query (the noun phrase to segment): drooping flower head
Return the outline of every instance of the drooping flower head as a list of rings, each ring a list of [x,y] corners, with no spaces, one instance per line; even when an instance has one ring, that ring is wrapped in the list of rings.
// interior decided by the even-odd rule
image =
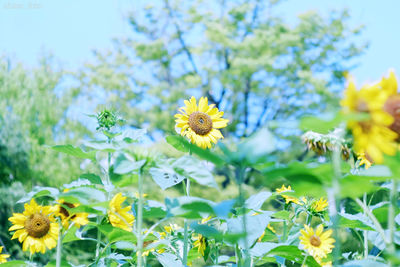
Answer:
[[[108,217],[110,222],[114,227],[118,227],[124,230],[128,231],[132,231],[132,228],[134,220],[135,219],[134,215],[129,213],[130,209],[131,211],[131,206],[122,207],[122,203],[126,200],[126,197],[122,197],[122,193],[117,193],[110,202],[109,204]]]
[[[28,202],[24,206],[25,209],[23,213],[15,213],[9,219],[13,224],[8,231],[17,231],[13,234],[12,239],[18,238],[19,242],[23,243],[23,251],[27,251],[29,249],[31,254],[40,252],[45,254],[46,248],[51,249],[56,247],[59,233],[59,226],[54,217],[54,213],[57,212],[57,208],[52,206],[42,206],[37,204],[33,198],[28,205]]]
[[[390,128],[395,123],[395,119],[390,111],[392,106],[387,104],[389,97],[392,97],[397,91],[397,84],[395,76],[391,73],[388,79],[384,78],[376,84],[363,86],[360,90],[357,90],[353,80],[349,80],[345,93],[345,96],[341,103],[345,113],[354,112],[369,114],[369,118],[361,121],[349,121],[348,126],[352,131],[354,138],[354,148],[357,153],[366,153],[371,159],[377,163],[382,163],[383,159],[383,154],[393,155],[397,151],[395,141],[399,135]]]
[[[1,253],[3,249],[2,245],[1,247],[0,245],[0,264],[3,263],[7,262],[7,258],[11,257],[9,256],[11,255],[5,254],[1,254]]]
[[[184,102],[186,107],[181,107],[179,110],[181,114],[175,114],[177,128],[181,128],[181,135],[189,138],[192,143],[204,149],[207,148],[211,148],[213,142],[215,145],[219,139],[223,138],[223,137],[219,129],[223,128],[227,126],[228,120],[221,117],[225,114],[217,109],[214,104],[208,105],[208,99],[205,97],[201,97],[199,101],[199,105],[197,105],[195,97],[192,96],[190,101],[186,100]]]
[[[307,225],[303,225],[305,229],[301,230],[300,242],[312,257],[316,258],[321,259],[326,258],[329,253],[331,253],[334,246],[333,243],[336,241],[330,237],[332,233],[331,229],[324,232],[322,224],[317,227],[317,229],[315,230]]]

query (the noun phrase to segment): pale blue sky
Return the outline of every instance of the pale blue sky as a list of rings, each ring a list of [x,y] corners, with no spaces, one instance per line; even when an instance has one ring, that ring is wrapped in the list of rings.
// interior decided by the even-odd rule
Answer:
[[[43,50],[52,52],[59,61],[67,68],[73,68],[91,59],[91,49],[105,49],[110,47],[112,38],[130,35],[131,29],[126,19],[128,13],[135,4],[135,0],[72,0],[68,1],[54,0],[0,0],[0,54],[12,55],[26,64],[31,66],[36,64],[38,57]],[[351,23],[355,26],[363,23],[366,27],[362,38],[370,41],[370,46],[365,55],[360,58],[360,65],[353,73],[357,81],[362,83],[379,79],[390,68],[394,68],[400,74],[400,37],[399,33],[400,23],[400,1],[394,0],[346,0],[288,0],[282,4],[276,12],[283,15],[290,23],[295,22],[296,15],[311,9],[317,10],[323,14],[328,14],[329,10],[333,8],[340,9],[348,6],[351,16]]]

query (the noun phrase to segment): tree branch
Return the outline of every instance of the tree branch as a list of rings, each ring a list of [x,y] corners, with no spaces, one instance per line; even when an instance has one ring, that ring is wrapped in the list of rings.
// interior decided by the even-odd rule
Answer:
[[[247,136],[248,122],[249,111],[248,108],[248,102],[249,96],[251,89],[251,74],[246,80],[245,90],[244,95],[244,132],[242,136],[246,137]]]

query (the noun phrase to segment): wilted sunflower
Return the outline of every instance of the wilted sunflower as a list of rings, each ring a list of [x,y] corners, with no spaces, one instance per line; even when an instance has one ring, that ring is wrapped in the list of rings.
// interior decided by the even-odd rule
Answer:
[[[322,197],[318,200],[314,200],[314,201],[311,205],[311,209],[315,212],[321,212],[325,210],[328,206],[328,201]]]
[[[3,249],[2,245],[1,247],[0,245],[0,264],[3,263],[7,262],[7,258],[11,257],[9,256],[11,255],[5,254],[1,254],[1,253]]]
[[[49,249],[56,247],[59,233],[59,226],[54,217],[54,213],[57,212],[57,208],[50,206],[42,206],[37,204],[33,198],[31,202],[24,205],[25,211],[22,213],[15,213],[8,219],[14,224],[8,230],[11,231],[18,230],[13,234],[12,239],[18,238],[19,242],[23,243],[23,251],[27,251],[29,249],[31,254],[39,252],[45,253],[46,247]]]
[[[366,152],[374,162],[382,163],[383,159],[383,154],[394,155],[397,149],[395,144],[398,134],[389,128],[395,123],[395,119],[390,113],[392,105],[386,105],[389,98],[397,92],[397,85],[395,76],[392,72],[388,79],[383,78],[380,82],[372,85],[365,85],[359,90],[357,90],[353,80],[351,78],[345,92],[345,96],[341,103],[345,112],[356,112],[368,114],[370,118],[360,121],[349,121],[348,126],[352,131],[354,138],[354,150],[358,153]]]
[[[200,234],[199,234],[195,236],[194,237],[195,242],[193,244],[195,249],[196,248],[197,248],[199,253],[200,253],[203,257],[206,249],[206,240],[204,236]]]
[[[199,104],[197,107],[196,98],[192,96],[190,101],[186,100],[184,102],[186,107],[182,107],[178,110],[182,113],[175,115],[177,128],[181,128],[181,135],[190,139],[191,143],[195,144],[203,149],[207,148],[211,148],[211,143],[216,144],[219,139],[224,138],[218,129],[226,127],[229,120],[222,118],[224,112],[218,110],[214,104],[208,105],[208,99],[205,97],[200,97]]]
[[[336,241],[330,237],[332,233],[332,229],[323,232],[323,227],[321,223],[317,228],[314,233],[314,229],[304,224],[305,230],[300,231],[302,235],[298,238],[301,239],[300,244],[304,245],[305,248],[312,257],[321,259],[325,258],[328,254],[332,252],[333,244]]]
[[[58,200],[59,204],[56,205],[58,214],[57,215],[61,218],[62,224],[64,229],[68,229],[69,225],[69,221],[72,221],[78,228],[84,225],[88,224],[89,220],[88,221],[88,216],[89,214],[84,212],[72,214],[72,216],[69,212],[64,206],[68,207],[69,208],[75,208],[79,206],[79,204],[74,204],[67,202],[64,201],[64,199],[62,199]]]
[[[132,228],[135,217],[131,214],[128,212],[131,210],[131,206],[127,206],[124,208],[122,208],[122,204],[126,199],[127,198],[122,196],[122,193],[117,193],[110,202],[109,205],[108,217],[110,222],[114,227],[118,227],[124,230],[128,231],[132,231]]]
[[[298,198],[286,195],[281,195],[285,200],[286,204],[292,202],[296,204],[301,205],[301,204]],[[291,186],[286,187],[283,184],[281,188],[277,188],[276,191],[277,193],[281,193],[285,192],[292,191]]]

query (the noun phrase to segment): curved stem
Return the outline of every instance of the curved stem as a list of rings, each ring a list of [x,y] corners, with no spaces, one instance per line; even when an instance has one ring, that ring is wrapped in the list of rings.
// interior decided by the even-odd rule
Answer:
[[[396,253],[395,245],[394,244],[395,224],[395,210],[396,204],[397,198],[396,200],[397,192],[397,183],[395,179],[392,179],[390,193],[389,207],[388,214],[388,218],[389,238],[387,246],[388,252],[388,253],[392,255]],[[390,266],[394,266],[390,256],[389,265]]]
[[[374,225],[376,229],[375,229],[380,235],[383,240],[387,245],[388,241],[384,233],[384,230],[379,222],[368,207],[360,200],[356,198],[355,200],[357,204],[361,207],[369,218],[370,218]]]
[[[367,259],[369,250],[368,249],[368,232],[369,231],[365,230],[363,232],[363,238],[364,254],[364,258]],[[366,207],[367,205],[367,195],[368,194],[364,193],[363,198],[363,202]],[[364,215],[366,215],[365,211],[364,210]]]

